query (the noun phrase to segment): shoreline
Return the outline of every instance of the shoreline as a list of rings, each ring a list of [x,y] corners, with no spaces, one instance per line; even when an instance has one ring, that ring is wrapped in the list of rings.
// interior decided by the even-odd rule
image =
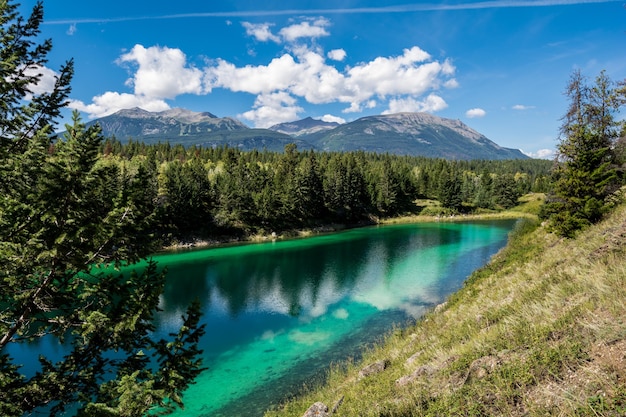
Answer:
[[[194,238],[185,239],[161,248],[157,253],[169,253],[184,250],[211,248],[217,248],[230,245],[259,243],[282,240],[300,239],[347,230],[378,225],[385,225],[419,223],[431,223],[444,222],[448,223],[472,221],[499,220],[526,218],[537,219],[536,215],[520,211],[506,210],[501,212],[473,214],[460,214],[445,216],[417,215],[407,215],[384,219],[374,219],[370,222],[365,222],[354,224],[346,224],[332,223],[309,229],[297,229],[289,230],[279,233],[273,232],[266,234],[259,233],[235,237],[212,238],[208,239]]]

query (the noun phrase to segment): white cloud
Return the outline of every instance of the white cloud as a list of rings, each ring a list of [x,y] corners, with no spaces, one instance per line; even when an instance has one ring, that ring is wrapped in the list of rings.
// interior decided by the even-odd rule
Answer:
[[[430,60],[430,55],[416,46],[410,49],[405,49],[402,55],[395,57],[377,57],[372,61],[352,67],[348,71],[346,82],[349,90],[355,93],[350,101],[357,104],[374,96],[384,97],[402,95],[410,95],[419,96],[431,89],[438,89],[443,82],[441,78],[449,76],[451,69],[449,64],[436,61],[426,62]]]
[[[480,108],[472,108],[466,112],[466,116],[469,118],[480,118],[485,116],[486,115],[486,111]]]
[[[395,57],[379,57],[369,62],[362,63],[349,68],[344,72],[340,72],[333,66],[328,64],[322,54],[317,51],[304,47],[293,49],[293,55],[287,54],[273,60],[267,65],[238,67],[224,60],[218,60],[217,65],[206,69],[208,84],[207,89],[222,88],[254,94],[265,94],[277,91],[284,91],[296,97],[303,97],[308,103],[319,104],[337,102],[350,104],[343,112],[360,112],[364,108],[374,108],[377,104],[375,98],[385,100],[390,96],[394,96],[396,100],[406,95],[417,98],[429,90],[435,90],[447,84],[455,86],[450,80],[454,73],[454,68],[449,61],[440,62],[432,60],[429,54],[417,47],[404,50],[403,54]],[[442,109],[443,99],[435,100],[431,97],[422,107],[424,111]]]
[[[125,108],[140,107],[149,111],[161,111],[170,108],[164,99],[172,99],[182,94],[204,94],[208,92],[203,85],[204,71],[188,65],[185,54],[179,49],[155,46],[147,47],[137,44],[127,53],[122,55],[116,62],[120,65],[129,64],[134,72],[133,76],[126,81],[126,85],[133,88],[133,94],[127,93],[109,92],[93,97],[91,104],[86,104],[81,101],[75,100],[70,103],[70,107],[87,113],[90,118],[101,117]]]
[[[545,159],[553,159],[555,155],[555,150],[551,149],[541,149],[535,152],[526,152],[522,150],[521,151],[526,155],[532,158]]]
[[[346,120],[340,117],[335,116],[330,114],[325,114],[321,119],[322,121],[331,123],[336,122],[334,123],[345,124],[346,122]]]
[[[274,25],[268,23],[264,23],[256,24],[248,22],[242,22],[247,34],[254,37],[256,40],[260,41],[265,42],[269,40],[279,43],[281,39],[276,35],[273,34],[269,28]]]
[[[327,55],[329,59],[337,61],[342,61],[346,58],[347,54],[345,50],[341,49],[335,49],[328,52]]]
[[[284,90],[295,84],[301,69],[299,64],[295,62],[293,57],[287,53],[278,58],[274,58],[268,65],[237,67],[233,64],[221,59],[217,59],[217,65],[213,67],[209,67],[205,69],[205,81],[210,89],[219,87],[231,90],[237,92],[245,92],[253,94],[266,94],[273,91]]]
[[[435,94],[431,93],[423,100],[417,100],[411,97],[396,99],[391,99],[389,102],[389,109],[383,112],[383,114],[390,114],[406,112],[426,112],[433,113],[447,108],[448,106],[444,99]]]
[[[75,34],[77,30],[77,26],[75,23],[71,23],[66,32],[66,34],[71,36]]]
[[[459,87],[459,83],[458,82],[456,79],[452,78],[453,79],[448,80],[444,83],[444,87],[445,87],[449,89],[453,89]]]
[[[326,53],[318,46],[304,44],[291,44],[283,54],[264,64],[239,66],[220,58],[210,61],[201,69],[189,63],[186,56],[180,49],[157,46],[146,47],[138,44],[117,60],[118,65],[127,66],[131,74],[125,85],[133,90],[129,93],[108,92],[93,98],[90,105],[75,100],[73,107],[88,112],[90,117],[97,117],[125,108],[138,106],[147,110],[154,108],[162,110],[168,107],[167,101],[183,94],[205,95],[217,88],[256,95],[251,111],[242,113],[243,117],[261,127],[295,119],[302,109],[296,102],[301,99],[313,104],[345,103],[344,113],[360,112],[364,109],[387,105],[389,111],[439,111],[447,106],[438,91],[444,88],[456,88],[458,84],[454,77],[455,69],[450,60],[435,60],[428,53],[417,46],[405,49],[398,56],[381,56],[340,69],[334,65],[335,61],[343,60],[348,56],[344,49],[335,49]],[[326,29],[330,24],[326,18],[310,19],[285,27],[278,32],[282,40],[290,41],[329,35]],[[243,22],[248,34],[260,40],[278,40],[272,33],[270,24],[255,24]]]
[[[28,88],[32,93],[37,95],[52,92],[54,88],[58,74],[50,68],[43,66],[33,65],[35,66],[30,66],[24,70],[24,75],[28,77],[39,77],[37,84],[29,84]],[[28,94],[24,99],[28,100],[32,99],[32,95]]]
[[[256,126],[266,128],[276,124],[292,121],[298,119],[298,114],[304,110],[297,105],[297,99],[284,92],[278,92],[269,94],[261,94],[256,99],[252,110],[246,112],[238,116],[251,121]]]
[[[199,69],[188,66],[185,54],[179,49],[155,46],[147,48],[137,43],[130,52],[123,55],[118,59],[119,64],[128,63],[136,64],[138,67],[133,77],[127,81],[127,85],[134,87],[135,94],[157,99],[172,98],[185,93],[200,94],[204,93],[202,85],[203,72]]]
[[[513,106],[512,107],[513,110],[517,110],[522,111],[532,109],[536,107],[534,106],[529,106],[518,104],[517,104]]]
[[[328,19],[321,17],[319,18],[306,20],[300,23],[294,24],[281,29],[279,33],[284,40],[288,42],[293,42],[301,38],[317,38],[330,35],[326,29],[330,24]]]
[[[88,113],[89,118],[97,118],[106,116],[114,113],[122,109],[126,109],[139,107],[147,111],[164,111],[171,107],[163,100],[150,98],[143,96],[125,93],[107,92],[99,96],[93,97],[91,104],[86,104],[78,100],[71,100],[68,105],[69,108]]]

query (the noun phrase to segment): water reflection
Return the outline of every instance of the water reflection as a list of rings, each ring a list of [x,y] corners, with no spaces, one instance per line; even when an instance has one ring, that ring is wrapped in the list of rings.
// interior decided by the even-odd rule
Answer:
[[[351,292],[356,293],[367,291],[381,275],[387,283],[392,283],[399,259],[405,259],[409,253],[425,252],[420,258],[426,265],[410,265],[416,269],[428,268],[429,272],[441,262],[437,257],[437,249],[430,254],[427,249],[435,249],[461,240],[461,231],[447,228],[422,226],[418,228],[392,227],[347,232],[331,239],[327,237],[310,239],[309,245],[295,244],[291,242],[277,242],[259,246],[255,252],[248,252],[247,247],[218,249],[209,257],[202,259],[202,252],[192,262],[168,265],[168,283],[164,295],[164,306],[167,311],[178,313],[196,296],[201,296],[205,307],[216,313],[226,312],[234,319],[247,310],[257,310],[297,316],[308,315],[317,316],[327,310],[327,305]],[[159,263],[169,263],[166,256]]]
[[[210,369],[202,374],[186,395],[186,411],[180,415],[196,416],[207,415],[262,415],[262,410],[332,362],[356,355],[359,347],[388,330],[392,324],[420,316],[428,308],[442,301],[445,296],[458,288],[470,272],[484,264],[504,243],[513,221],[475,224],[421,224],[362,229],[302,240],[222,248],[164,256],[157,260],[168,267],[168,281],[162,301],[163,313],[158,317],[161,331],[173,331],[180,323],[180,316],[190,301],[198,297],[203,305],[208,334],[204,341],[205,363]],[[240,408],[243,400],[248,406]]]

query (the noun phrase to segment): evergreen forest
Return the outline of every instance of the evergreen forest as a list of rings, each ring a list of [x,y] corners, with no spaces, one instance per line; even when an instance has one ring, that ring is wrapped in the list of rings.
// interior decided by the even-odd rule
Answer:
[[[231,147],[203,148],[162,143],[151,145],[131,141],[125,145],[111,137],[102,142],[100,162],[110,172],[112,181],[137,181],[143,184],[132,191],[140,194],[135,198],[146,203],[153,221],[155,237],[162,239],[210,238],[272,233],[337,224],[350,226],[375,222],[379,219],[408,214],[449,215],[500,210],[514,206],[521,195],[531,192],[548,192],[552,162],[534,159],[495,161],[485,160],[461,161],[358,152],[331,152],[299,151],[294,144],[286,145],[284,152],[252,151],[243,152]],[[79,123],[74,129],[86,128]]]

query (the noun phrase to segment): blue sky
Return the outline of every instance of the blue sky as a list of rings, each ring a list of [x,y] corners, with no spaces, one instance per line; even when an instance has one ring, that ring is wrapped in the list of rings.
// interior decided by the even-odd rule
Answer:
[[[533,156],[550,157],[557,143],[560,120],[568,105],[562,91],[575,68],[592,79],[604,69],[613,80],[626,80],[626,11],[623,1],[529,0],[419,2],[415,1],[297,0],[180,0],[110,0],[106,1],[46,0],[42,36],[52,38],[54,47],[47,67],[54,72],[67,58],[74,58],[76,73],[72,84],[71,107],[82,111],[85,121],[136,106],[153,111],[176,107],[234,117],[250,126],[262,127],[308,117],[345,122],[369,115],[405,111],[425,111],[445,118],[459,119],[502,146],[517,148]],[[21,10],[26,13],[36,1],[23,1]]]

